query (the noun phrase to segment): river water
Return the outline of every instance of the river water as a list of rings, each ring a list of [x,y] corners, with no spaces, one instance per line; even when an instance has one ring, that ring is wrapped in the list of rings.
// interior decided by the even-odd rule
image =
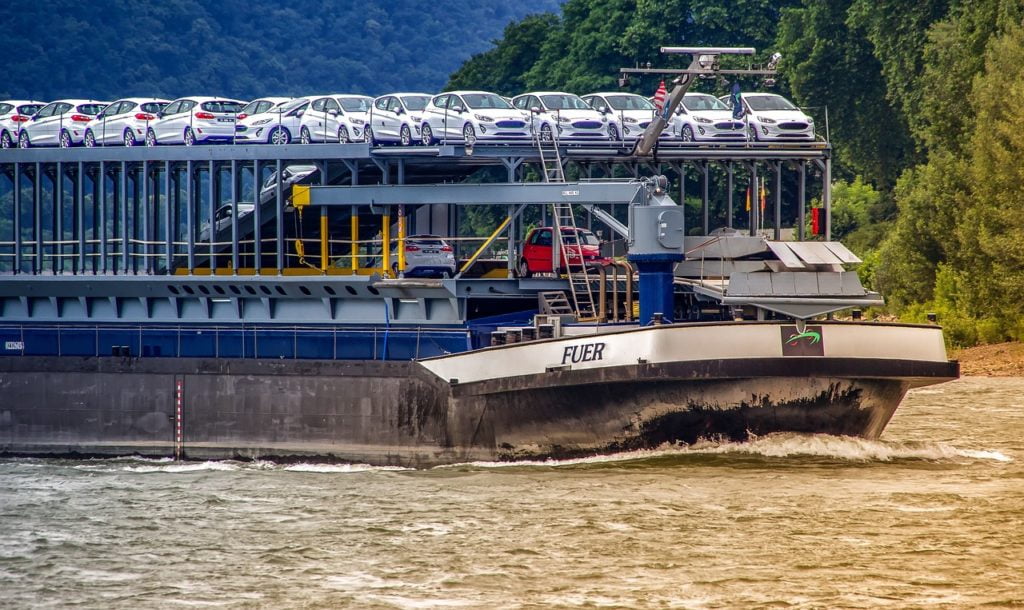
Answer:
[[[536,464],[468,464],[422,471],[337,465],[246,463],[179,463],[145,460],[0,460],[0,608],[172,608],[176,607],[479,608],[845,608],[1024,607],[1024,378],[970,378],[910,393],[880,442],[820,436],[773,435],[745,444],[708,444],[636,454]]]

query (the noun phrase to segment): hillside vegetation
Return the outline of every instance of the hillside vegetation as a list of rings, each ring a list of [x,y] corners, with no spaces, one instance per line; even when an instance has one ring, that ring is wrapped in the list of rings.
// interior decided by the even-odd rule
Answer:
[[[105,0],[98,2],[51,0],[47,2],[17,2],[3,8],[4,77],[0,80],[0,99],[23,98],[50,100],[67,96],[98,99],[150,95],[169,97],[209,94],[249,99],[258,96],[340,92],[374,94],[398,91],[437,91],[460,63],[474,53],[484,51],[510,21],[538,11],[557,10],[559,0],[528,0],[521,2],[458,0],[430,3],[413,0],[364,0],[356,3],[325,0],[219,0],[211,3],[194,0]]]
[[[618,68],[651,62],[658,67],[682,67],[682,59],[658,56],[660,45],[756,46],[761,62],[776,50],[783,54],[777,91],[804,107],[827,108],[834,153],[834,232],[866,260],[859,270],[864,281],[887,296],[888,306],[905,320],[923,320],[927,311],[938,311],[952,343],[962,345],[1024,339],[1024,131],[1024,115],[1014,102],[1024,98],[1024,0],[729,0],[567,0],[560,14],[534,15],[510,25],[494,47],[473,57],[450,76],[449,88],[481,87],[507,94],[533,89],[565,89],[579,93],[615,88]],[[634,92],[651,95],[657,82],[634,80]],[[704,81],[697,87],[723,94],[728,82]],[[743,82],[745,90],[761,83]]]

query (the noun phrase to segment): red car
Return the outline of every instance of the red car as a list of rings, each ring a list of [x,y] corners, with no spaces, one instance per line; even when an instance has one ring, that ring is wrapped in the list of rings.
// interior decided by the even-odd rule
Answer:
[[[535,273],[552,273],[552,246],[553,230],[551,226],[532,229],[524,241],[523,254],[517,269],[519,277],[528,278]],[[600,241],[591,231],[577,228],[579,246],[573,245],[572,228],[562,227],[563,241],[566,245],[565,250],[561,254],[562,262],[559,271],[564,272],[566,265],[566,256],[576,266],[582,250],[583,263],[590,267],[609,263],[611,259],[600,255]]]

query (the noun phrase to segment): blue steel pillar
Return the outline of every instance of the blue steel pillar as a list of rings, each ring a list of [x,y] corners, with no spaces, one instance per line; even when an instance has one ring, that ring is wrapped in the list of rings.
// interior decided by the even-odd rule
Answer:
[[[682,254],[659,254],[631,255],[626,258],[637,268],[639,275],[639,321],[642,326],[650,323],[655,313],[662,313],[664,323],[674,323],[674,268],[677,263],[683,260]]]

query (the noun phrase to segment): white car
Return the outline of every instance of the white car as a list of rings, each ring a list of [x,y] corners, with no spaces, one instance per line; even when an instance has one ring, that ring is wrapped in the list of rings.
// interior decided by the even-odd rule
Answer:
[[[365,136],[364,131],[370,107],[373,100],[369,96],[338,94],[310,96],[311,103],[302,116],[300,136],[302,143],[323,142],[335,142],[346,143],[363,140]]]
[[[424,93],[393,93],[376,98],[370,109],[365,139],[372,144],[383,142],[398,142],[404,147],[420,142],[420,129],[423,113],[432,96]]]
[[[220,233],[231,227],[233,204],[229,203],[221,206],[216,210],[214,219],[216,230],[214,239],[219,239]],[[239,220],[251,213],[255,209],[255,204],[251,202],[238,202],[237,207],[237,215]],[[198,241],[205,242],[211,239],[209,231],[209,223],[208,219],[203,219],[200,224],[200,231],[198,237]]]
[[[522,139],[531,137],[528,114],[516,109],[500,96],[492,93],[480,91],[453,91],[434,96],[423,112],[420,127],[420,138],[423,144],[429,146],[439,141],[459,140],[471,144],[480,139]]]
[[[266,97],[256,99],[251,101],[242,108],[237,116],[237,120],[240,121],[250,116],[266,112],[273,108],[285,105],[293,99],[289,97]]]
[[[759,141],[798,140],[814,140],[814,126],[813,119],[783,97],[776,94],[764,93],[739,93],[743,105],[748,132],[751,139]],[[731,95],[718,98],[732,109]]]
[[[554,134],[560,139],[582,139],[619,140],[621,136],[618,126],[606,116],[593,108],[577,95],[563,92],[532,92],[513,97],[513,105],[518,109],[529,112],[533,115],[532,125],[535,132],[539,134],[542,140],[549,141]]]
[[[236,126],[235,143],[284,144],[290,144],[299,132],[303,114],[307,109],[310,103],[308,98],[296,98],[285,104],[273,107],[263,112],[251,115],[239,120]]]
[[[424,235],[412,235],[405,238],[404,243],[404,277],[453,277],[456,273],[456,263],[453,248],[440,236],[423,234]],[[392,245],[390,258],[392,275],[397,278],[399,274],[397,242]]]
[[[180,98],[169,103],[158,116],[157,120],[151,123],[146,135],[146,145],[151,146],[166,144],[182,144],[189,146],[200,143],[223,142],[234,142],[236,117],[245,103],[227,98],[196,96],[194,97]]]
[[[87,124],[84,139],[85,146],[92,147],[100,145],[121,144],[125,146],[134,146],[144,142],[146,134],[151,123],[156,120],[158,114],[167,104],[168,100],[149,98],[125,98],[113,102]]]
[[[684,94],[684,98],[677,108],[675,118],[672,124],[673,136],[685,142],[703,141],[746,140],[747,136],[746,123],[741,119],[734,119],[730,108],[723,102],[711,95],[702,93],[690,92]]]
[[[24,148],[35,146],[60,146],[66,148],[83,143],[86,125],[107,106],[107,102],[77,99],[66,99],[52,102],[40,109],[29,121],[22,123],[23,127],[19,134],[19,147]]]
[[[605,115],[618,131],[618,137],[612,139],[621,139],[627,141],[636,140],[652,122],[656,115],[656,108],[647,98],[636,94],[617,92],[598,92],[582,96],[583,100],[593,108]],[[671,137],[669,131],[665,130],[660,137],[665,138]]]
[[[18,145],[18,138],[22,125],[30,120],[33,115],[46,105],[46,102],[27,100],[5,100],[0,102],[0,148],[11,148]]]

